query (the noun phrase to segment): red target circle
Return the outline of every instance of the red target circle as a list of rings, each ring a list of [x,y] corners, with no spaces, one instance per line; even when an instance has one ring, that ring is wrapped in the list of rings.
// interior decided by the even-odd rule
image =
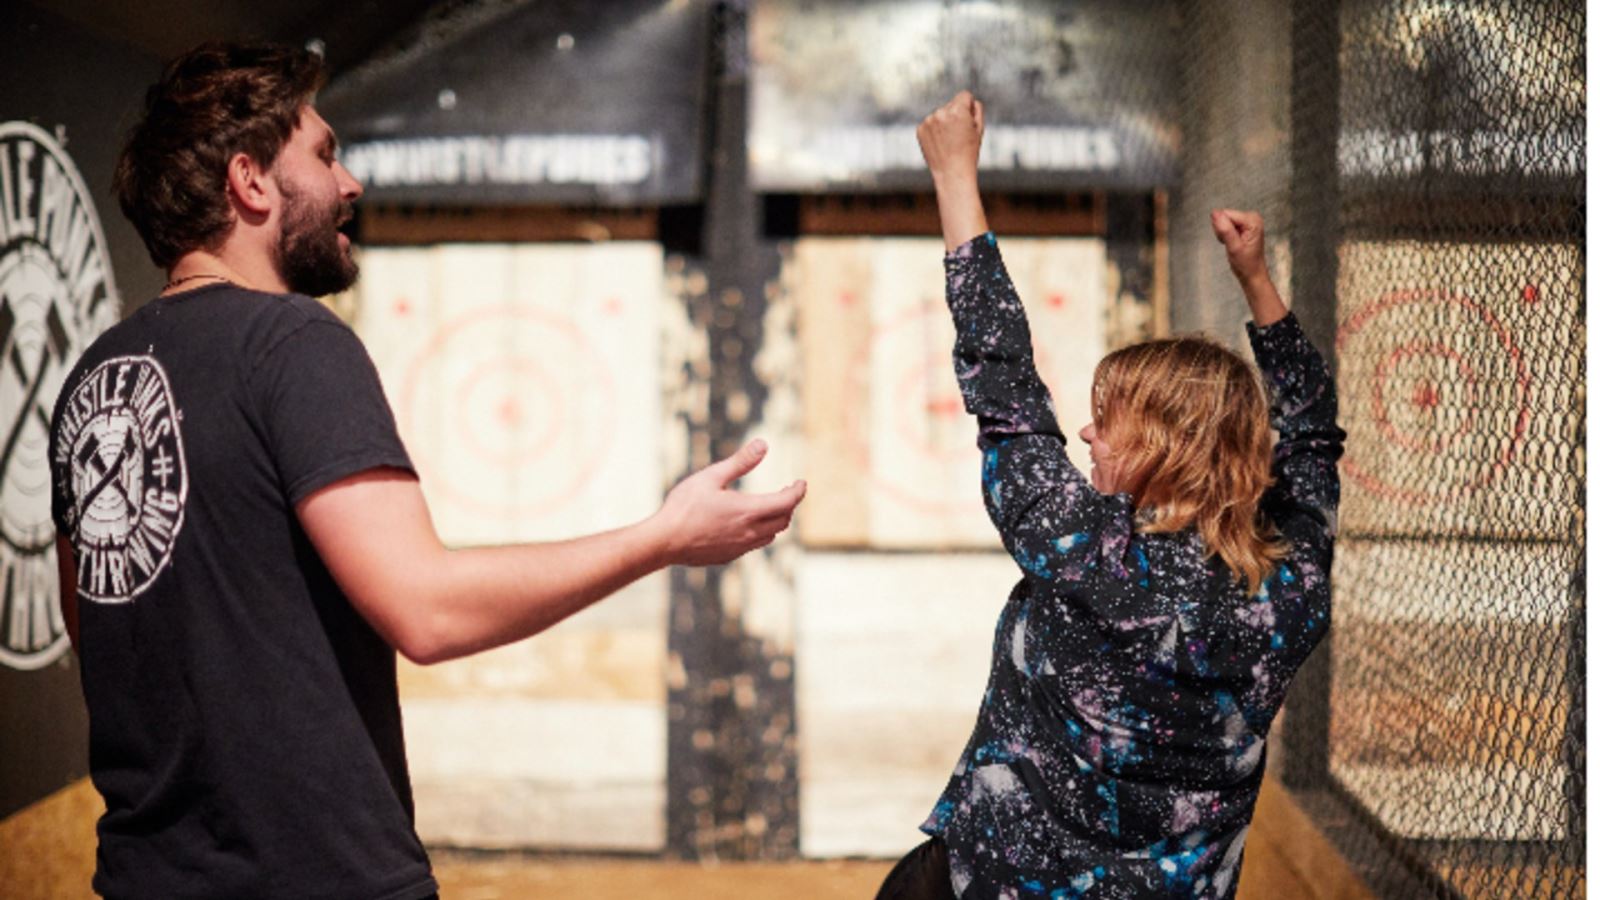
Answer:
[[[1420,339],[1392,348],[1375,368],[1368,402],[1381,436],[1416,453],[1435,455],[1448,451],[1470,434],[1482,418],[1484,381],[1476,368],[1457,350],[1440,341]],[[1341,469],[1363,488],[1379,496],[1414,505],[1425,505],[1454,499],[1476,491],[1496,480],[1510,465],[1525,442],[1530,418],[1529,403],[1531,380],[1523,354],[1510,330],[1484,305],[1469,298],[1439,290],[1408,290],[1387,293],[1360,309],[1340,326],[1334,346],[1344,360],[1346,345],[1384,315],[1405,306],[1448,305],[1462,309],[1491,333],[1496,345],[1513,365],[1515,397],[1506,447],[1468,479],[1434,490],[1417,490],[1394,484],[1371,472],[1358,457],[1350,454],[1341,463]],[[1389,389],[1397,371],[1416,360],[1432,358],[1451,364],[1467,397],[1463,423],[1446,436],[1430,441],[1411,434],[1394,424],[1390,413],[1397,391]],[[1424,381],[1410,397],[1400,399],[1419,407],[1435,408],[1443,404],[1439,394],[1429,392],[1429,383]]]
[[[1441,343],[1420,340],[1407,343],[1391,351],[1378,367],[1373,399],[1375,416],[1381,432],[1391,441],[1418,452],[1441,453],[1454,446],[1469,433],[1476,420],[1480,396],[1477,372],[1459,352]],[[1384,395],[1392,373],[1409,360],[1428,357],[1445,359],[1453,364],[1460,381],[1471,395],[1462,424],[1444,439],[1426,441],[1408,433],[1392,421],[1388,413],[1390,400]],[[1416,408],[1435,409],[1442,404],[1437,385],[1425,381],[1410,398],[1402,398],[1401,402],[1409,402]]]
[[[958,389],[929,392],[924,404],[896,403],[895,433],[915,452],[929,461],[942,464],[957,460],[970,454],[972,448],[926,442],[917,425],[916,412],[925,411],[935,419],[948,423],[954,421],[965,423],[967,419],[963,400]],[[931,353],[921,362],[907,367],[895,382],[895,396],[906,397],[917,395],[919,387],[931,384],[947,387],[938,376],[950,374],[951,364],[948,354]]]
[[[401,415],[410,436],[411,451],[430,488],[469,511],[487,515],[542,516],[564,506],[589,485],[612,447],[612,429],[590,425],[573,407],[572,392],[580,384],[586,407],[602,416],[615,408],[615,384],[594,345],[570,319],[544,311],[520,307],[493,307],[470,312],[449,322],[420,350],[406,369],[400,396]],[[426,382],[451,373],[448,363],[464,356],[475,361],[453,383],[442,385],[451,407],[443,417],[458,434],[468,460],[446,460],[439,456],[443,436],[420,432]],[[534,486],[533,496],[506,500],[504,490],[475,489],[463,483],[456,469],[464,464],[492,467],[519,487]],[[535,354],[501,354],[475,359],[474,350],[504,341],[507,335],[516,333],[536,349]],[[530,436],[509,439],[503,432],[525,418],[539,423]],[[577,371],[557,373],[547,359],[557,354]],[[582,451],[561,452],[573,439],[582,442]],[[496,421],[497,410],[517,422]]]
[[[482,362],[467,376],[462,385],[453,418],[468,447],[476,456],[493,465],[512,466],[542,458],[561,434],[561,422],[567,419],[564,395],[559,384],[535,359],[504,357]],[[485,406],[490,407],[487,416],[513,428],[527,418],[536,421],[540,427],[531,440],[516,440],[509,449],[496,449],[474,423],[484,416],[474,414]],[[552,405],[543,416],[526,415],[526,411],[530,404],[513,387],[520,381],[528,382],[536,396]]]

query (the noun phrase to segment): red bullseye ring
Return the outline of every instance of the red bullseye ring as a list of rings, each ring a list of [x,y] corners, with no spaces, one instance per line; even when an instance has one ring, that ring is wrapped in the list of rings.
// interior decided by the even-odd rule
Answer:
[[[1378,367],[1373,393],[1374,416],[1382,433],[1397,444],[1419,452],[1440,453],[1455,445],[1469,432],[1476,419],[1479,400],[1478,375],[1471,365],[1456,351],[1442,344],[1424,341],[1415,341],[1394,349]],[[1421,356],[1430,356],[1450,360],[1469,389],[1470,397],[1465,418],[1461,426],[1445,438],[1431,442],[1422,441],[1398,428],[1389,418],[1384,392],[1391,374],[1400,363]],[[1416,406],[1432,409],[1439,405],[1437,389],[1431,385],[1424,385],[1420,396],[1415,395],[1409,400]]]
[[[591,426],[592,434],[573,435],[568,432],[588,417],[575,413],[571,405],[571,384],[583,384],[586,407],[602,417],[615,409],[615,385],[610,373],[595,362],[602,357],[584,334],[570,319],[540,310],[516,307],[497,307],[470,312],[446,324],[415,357],[405,374],[399,404],[412,453],[430,488],[469,511],[488,515],[543,516],[559,510],[586,488],[608,455],[612,444],[612,429]],[[502,355],[475,362],[458,384],[442,386],[451,408],[447,415],[472,460],[439,460],[439,439],[420,433],[422,386],[455,358],[476,356],[481,347],[501,345],[512,330],[529,332],[539,357]],[[504,472],[507,483],[543,488],[531,499],[509,501],[461,485],[451,469],[466,464],[486,465]],[[505,440],[485,437],[484,428],[515,428],[517,423],[502,418],[524,418],[536,410],[543,423],[530,439],[502,450]],[[555,354],[581,368],[581,374],[561,380],[544,361]],[[560,452],[569,440],[583,441],[583,451],[565,454]]]
[[[967,419],[962,398],[952,375],[949,354],[931,354],[921,363],[908,367],[896,383],[894,396],[906,402],[896,402],[895,432],[911,450],[934,463],[946,464],[972,455],[972,445],[948,444],[937,441],[930,443],[919,427],[919,415],[924,413],[937,420],[947,422],[953,419],[965,427],[962,432],[969,436],[973,429]],[[925,402],[912,402],[913,398],[927,397]]]
[[[561,423],[567,420],[564,397],[559,385],[535,359],[506,357],[480,363],[463,382],[453,417],[470,450],[490,464],[501,466],[514,466],[537,461],[548,452],[561,433]],[[508,449],[497,449],[484,439],[481,426],[476,428],[473,420],[484,416],[475,409],[485,405],[493,410],[488,416],[500,418],[508,431],[516,427],[524,417],[528,395],[550,404],[544,415],[532,417],[539,425],[539,430],[531,441],[518,441]],[[511,383],[495,383],[509,376]],[[514,413],[509,416],[503,415],[508,409]]]
[[[1391,350],[1375,369],[1371,400],[1380,434],[1418,453],[1437,454],[1457,444],[1479,420],[1483,382],[1474,367],[1456,350],[1436,341],[1418,340]],[[1484,487],[1498,478],[1513,461],[1525,441],[1530,417],[1529,402],[1531,380],[1522,352],[1508,329],[1486,307],[1470,299],[1438,290],[1415,290],[1390,292],[1357,311],[1339,328],[1335,348],[1345,360],[1345,346],[1375,319],[1399,307],[1445,304],[1461,308],[1488,328],[1515,370],[1515,414],[1504,450],[1469,479],[1434,491],[1417,491],[1391,484],[1367,470],[1356,456],[1346,456],[1340,468],[1360,486],[1378,496],[1415,505],[1426,505],[1451,500]],[[1431,444],[1405,434],[1390,422],[1385,403],[1386,381],[1398,365],[1422,355],[1451,360],[1470,387],[1466,423],[1450,435]],[[1419,398],[1423,405],[1437,401],[1437,393],[1424,392]]]

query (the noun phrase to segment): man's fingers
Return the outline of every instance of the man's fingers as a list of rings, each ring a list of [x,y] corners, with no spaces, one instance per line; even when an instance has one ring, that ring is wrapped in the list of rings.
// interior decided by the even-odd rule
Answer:
[[[749,442],[732,455],[707,467],[707,471],[712,473],[718,487],[725,487],[755,468],[767,452],[767,446],[764,441],[757,439]]]
[[[740,495],[745,504],[744,512],[753,519],[759,520],[791,514],[804,497],[806,492],[806,482],[798,481],[779,491],[765,494]]]
[[[773,512],[781,512],[786,515],[791,515],[795,509],[804,498],[807,490],[806,481],[798,480],[780,491],[767,495],[771,500]]]
[[[974,106],[975,118],[978,131],[982,133],[984,129],[984,108],[982,102],[974,100]]]
[[[788,528],[793,518],[794,509],[790,507],[769,514],[756,520],[754,524],[758,531],[765,533],[779,533]]]

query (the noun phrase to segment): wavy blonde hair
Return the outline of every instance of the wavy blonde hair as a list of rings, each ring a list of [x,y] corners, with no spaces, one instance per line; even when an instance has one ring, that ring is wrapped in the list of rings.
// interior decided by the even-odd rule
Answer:
[[[1259,501],[1271,483],[1271,441],[1266,396],[1255,367],[1234,352],[1205,337],[1186,336],[1145,342],[1114,351],[1099,362],[1093,377],[1094,428],[1111,449],[1120,488],[1131,494],[1136,508],[1154,513],[1138,530],[1148,533],[1176,532],[1194,526],[1209,550],[1220,558],[1253,595],[1287,550],[1259,510]]]

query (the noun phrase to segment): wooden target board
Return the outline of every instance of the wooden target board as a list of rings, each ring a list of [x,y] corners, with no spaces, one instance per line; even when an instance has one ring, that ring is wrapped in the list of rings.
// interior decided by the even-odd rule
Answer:
[[[1571,573],[1581,565],[1570,537],[1582,502],[1583,260],[1577,245],[1390,242],[1351,242],[1340,248],[1338,359],[1341,423],[1348,431],[1335,573],[1329,770],[1395,835],[1421,839],[1552,840],[1567,833],[1565,723],[1573,712],[1564,669],[1570,639]]]
[[[662,252],[655,243],[616,242],[596,245],[450,245],[364,250],[361,285],[346,306],[379,371],[440,535],[452,546],[562,539],[643,519],[659,505],[663,489],[661,339],[664,290]],[[665,621],[668,583],[660,572],[531,639],[452,663],[424,668],[401,664],[400,676],[409,759],[423,840],[439,846],[659,851],[665,844]],[[603,754],[575,734],[604,742]]]
[[[354,321],[376,362],[442,538],[452,544],[558,539],[616,526],[649,515],[661,499],[660,311],[663,297],[661,249],[651,242],[624,242],[598,245],[466,245],[368,250],[362,257],[363,279]]]
[[[1520,840],[1558,839],[1566,834],[1568,813],[1564,751],[1567,719],[1573,712],[1564,669],[1570,648],[1570,574],[1578,564],[1579,547],[1550,542],[1346,540],[1338,545],[1334,571],[1333,654],[1329,744],[1331,772],[1393,833],[1412,838]],[[1473,662],[1441,668],[1441,655]]]
[[[916,829],[934,806],[971,733],[986,683],[994,624],[1019,573],[1011,558],[999,553],[920,554],[809,553],[796,570],[796,685],[800,765],[801,851],[806,857],[899,856],[923,839]]]
[[[1342,467],[1345,489],[1340,512],[1343,526],[1369,535],[1471,534],[1496,537],[1565,539],[1571,527],[1571,510],[1580,502],[1582,429],[1583,264],[1580,247],[1570,245],[1349,243],[1340,252],[1338,359],[1341,420],[1350,435]]]
[[[810,546],[898,549],[989,548],[999,543],[982,505],[975,421],[964,409],[950,361],[955,334],[944,299],[943,244],[935,238],[846,238],[799,239],[784,276],[799,299],[807,476],[811,487],[800,523],[802,540]],[[1074,463],[1086,469],[1087,455],[1073,436],[1089,419],[1089,393],[1094,365],[1105,352],[1105,322],[1108,299],[1104,243],[1092,238],[1001,239],[1006,264],[1028,311],[1038,368],[1053,394]]]

